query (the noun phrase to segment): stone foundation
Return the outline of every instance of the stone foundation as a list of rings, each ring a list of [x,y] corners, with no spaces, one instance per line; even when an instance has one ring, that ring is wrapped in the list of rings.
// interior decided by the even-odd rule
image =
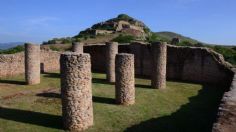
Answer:
[[[165,89],[166,87],[166,73],[167,57],[167,44],[165,43],[153,43],[152,46],[152,59],[153,57],[152,64],[152,77],[151,84],[153,88],[158,89]]]
[[[83,52],[83,48],[84,44],[82,43],[77,42],[73,42],[72,45],[72,51],[75,52],[82,54]]]
[[[106,66],[107,70],[106,73],[108,82],[115,82],[115,57],[118,52],[118,43],[114,42],[110,43],[106,43],[106,61],[107,65]]]
[[[93,116],[92,95],[92,87],[91,89],[92,84],[91,63],[89,54],[81,54],[69,52],[61,55],[60,61],[61,71],[61,84],[62,106],[62,112],[63,122],[65,129],[72,131],[80,131],[84,130],[93,125]]]
[[[25,45],[25,76],[26,84],[31,85],[35,84],[39,84],[40,82],[40,45],[26,44]],[[15,70],[17,70],[16,68]]]
[[[130,54],[122,53],[116,55],[116,63],[115,67],[116,75],[115,92],[116,98],[116,103],[124,105],[131,105],[135,103],[135,84],[134,65],[134,55]]]

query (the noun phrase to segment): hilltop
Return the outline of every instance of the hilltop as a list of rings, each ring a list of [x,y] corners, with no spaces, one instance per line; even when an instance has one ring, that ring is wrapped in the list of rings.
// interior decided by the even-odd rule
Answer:
[[[95,24],[88,28],[80,32],[76,35],[71,37],[57,38],[44,42],[42,48],[47,49],[58,51],[62,51],[69,50],[72,42],[82,42],[86,44],[86,45],[91,44],[100,44],[100,43],[104,44],[105,42],[114,41],[121,43],[128,43],[135,42],[150,43],[159,41],[163,42],[163,41],[173,45],[182,46],[206,47],[210,48],[221,54],[225,57],[226,61],[228,61],[236,66],[236,46],[221,46],[204,43],[186,36],[176,33],[167,31],[163,32],[154,32],[146,25],[141,21],[131,17],[125,14],[121,14],[114,18],[110,19],[106,21]],[[5,50],[0,50],[0,54],[10,54],[19,52],[24,50],[24,46],[18,46],[13,48]]]
[[[114,18],[110,19],[106,21],[95,24],[85,30],[82,31],[76,35],[72,37],[61,38],[57,38],[47,41],[49,42],[44,42],[44,44],[62,44],[69,43],[77,41],[77,42],[81,42],[89,44],[98,43],[102,43],[110,41],[116,41],[122,43],[129,43],[134,41],[147,42],[147,43],[157,41],[165,41],[171,43],[173,39],[177,39],[181,42],[185,42],[185,44],[187,40],[189,44],[196,44],[200,42],[198,41],[173,32],[152,32],[150,28],[141,21],[138,20],[125,14],[121,14]]]

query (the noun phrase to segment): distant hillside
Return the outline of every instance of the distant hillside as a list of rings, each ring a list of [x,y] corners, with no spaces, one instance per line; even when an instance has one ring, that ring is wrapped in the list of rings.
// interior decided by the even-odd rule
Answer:
[[[11,42],[7,43],[0,43],[0,50],[3,50],[15,47],[19,45],[22,45],[26,42]]]
[[[163,38],[170,41],[171,40],[174,38],[178,38],[182,41],[188,41],[192,43],[200,43],[200,41],[198,41],[189,37],[187,37],[177,33],[166,31],[162,32],[157,32],[155,33],[159,36],[157,37]]]

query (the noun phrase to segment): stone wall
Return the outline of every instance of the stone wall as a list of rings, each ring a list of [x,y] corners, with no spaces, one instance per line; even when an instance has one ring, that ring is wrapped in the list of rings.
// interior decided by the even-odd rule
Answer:
[[[170,46],[169,44],[167,51],[167,78],[176,80],[196,82],[201,83],[224,84],[230,84],[231,78],[232,80],[233,73],[230,69],[230,65],[224,61],[223,56],[209,49],[205,48],[196,48],[184,47]],[[135,43],[130,45],[119,45],[119,53],[130,53],[135,55],[135,71],[136,75],[140,75],[150,77],[152,72],[151,61],[151,49],[150,45],[149,45]],[[24,73],[24,53],[18,53],[11,55],[0,55],[0,77],[11,76],[18,74]],[[84,46],[84,53],[90,53],[92,66],[93,71],[101,72],[105,73],[106,69],[106,49],[105,45],[100,45]],[[55,51],[47,51],[41,50],[41,60],[42,66],[45,72],[47,72],[59,70],[59,63],[60,53]]]
[[[60,69],[60,62],[59,64],[60,56],[60,52],[52,51],[47,51],[41,50],[41,66],[42,64],[41,70],[43,66],[43,70],[44,72],[57,71]]]
[[[222,102],[219,108],[218,114],[218,118],[216,122],[217,123],[214,123],[212,132],[232,132],[236,131],[236,74],[235,74],[229,91],[225,93],[222,99]]]
[[[173,80],[177,80],[195,82],[199,83],[222,84],[230,84],[233,74],[231,70],[231,65],[224,61],[223,56],[217,53],[210,49],[206,48],[198,48],[182,47],[172,46],[168,45],[167,54],[167,78]],[[140,75],[150,77],[152,72],[151,57],[151,49],[150,45],[147,45],[134,43],[130,45],[119,45],[119,53],[130,53],[135,55],[135,71],[136,75]],[[85,52],[91,54],[92,62],[92,70],[100,72],[105,72],[105,45],[99,45],[95,46],[85,46]]]
[[[20,53],[5,55],[0,55],[0,78],[7,77],[16,76],[14,75],[24,74],[25,70],[24,61],[24,52],[20,52]],[[60,53],[58,52],[51,51],[47,51],[41,50],[40,58],[41,64],[41,68],[43,68],[45,72],[55,71],[59,70],[59,63]]]
[[[20,74],[23,74],[25,70],[24,61],[24,52],[21,52],[21,53],[6,55],[0,55],[0,78],[3,77],[9,77]]]

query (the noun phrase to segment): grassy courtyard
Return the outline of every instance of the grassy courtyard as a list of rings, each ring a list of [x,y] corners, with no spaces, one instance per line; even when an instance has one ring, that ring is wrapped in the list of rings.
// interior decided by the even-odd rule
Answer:
[[[136,79],[136,104],[132,106],[122,106],[114,104],[114,85],[106,82],[104,74],[94,73],[93,76],[93,88],[94,126],[87,130],[89,132],[123,132],[121,131],[130,132],[155,132],[210,132],[216,113],[218,105],[224,91],[220,88],[214,86],[195,84],[176,82],[167,82],[167,90],[158,90],[150,88],[150,80],[142,79]],[[41,75],[41,84],[32,86],[28,86],[24,85],[24,79],[22,75],[11,79],[0,79],[0,132],[53,132],[64,131],[62,128],[61,114],[60,87],[60,79],[58,73],[49,73]]]

